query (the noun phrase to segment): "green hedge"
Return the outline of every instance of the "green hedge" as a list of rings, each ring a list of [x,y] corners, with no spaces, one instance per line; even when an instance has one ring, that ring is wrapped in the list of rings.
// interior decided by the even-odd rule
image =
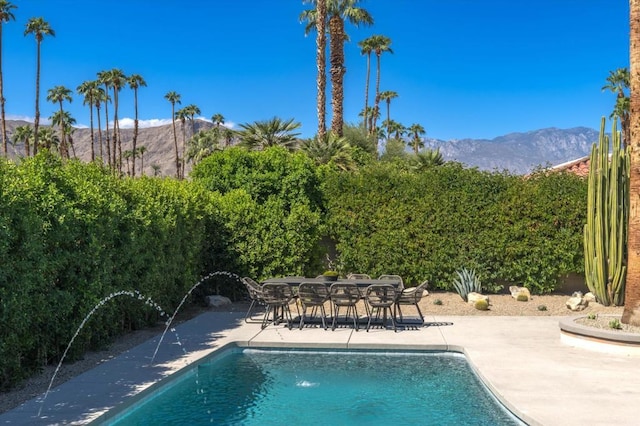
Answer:
[[[486,287],[490,290],[503,281],[525,285],[538,294],[554,291],[559,277],[568,273],[583,271],[581,228],[585,218],[586,181],[568,174],[539,174],[526,179],[518,176],[467,169],[454,162],[418,173],[404,170],[393,164],[378,164],[355,173],[327,173],[324,187],[327,203],[329,232],[336,245],[339,263],[343,272],[364,272],[373,275],[392,273],[402,275],[410,283],[418,283],[428,278],[432,288],[449,289],[456,269],[475,268]]]

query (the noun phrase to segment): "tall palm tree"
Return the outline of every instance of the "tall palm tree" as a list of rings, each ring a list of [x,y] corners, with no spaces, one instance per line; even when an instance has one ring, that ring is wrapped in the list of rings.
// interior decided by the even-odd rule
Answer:
[[[44,127],[39,129],[39,133],[38,138],[42,143],[42,145],[52,152],[59,152],[60,140],[58,136],[52,127]],[[34,142],[35,140],[35,133],[34,135]]]
[[[127,78],[123,72],[119,68],[115,68],[108,71],[107,70],[106,79],[113,92],[113,97],[114,113],[113,117],[114,125],[113,152],[113,162],[114,170],[116,167],[121,174],[122,172],[122,150],[118,115],[119,103],[119,93],[122,88],[126,84]],[[117,149],[117,157],[116,154],[116,147]]]
[[[346,20],[357,27],[362,24],[367,25],[373,24],[373,18],[365,9],[358,7],[362,0],[327,0],[327,15],[330,51],[330,70],[332,89],[332,98],[331,103],[333,112],[331,130],[339,136],[343,136],[344,114],[343,110],[344,96],[344,90],[343,81],[346,70],[344,63],[344,46],[347,36],[344,30]],[[316,9],[304,11],[300,18],[308,22],[306,29],[307,32],[317,28]],[[313,4],[317,4],[317,0],[312,0]]]
[[[390,106],[391,100],[397,97],[399,97],[398,96],[397,92],[393,91],[384,91],[379,94],[380,100],[384,100],[386,102],[387,110],[387,133],[388,137],[390,137],[391,132],[389,126],[388,126],[391,122],[390,117]]]
[[[139,122],[138,119],[138,87],[147,87],[147,84],[143,77],[137,74],[132,74],[127,78],[127,82],[129,86],[134,92],[134,111],[135,115],[134,122],[134,129],[132,145],[132,150],[134,154],[137,152],[136,149]],[[134,178],[136,174],[135,165],[135,156],[134,158],[131,173]]]
[[[303,3],[316,3],[316,9],[305,11],[301,14],[301,20],[310,22],[305,32],[307,34],[315,24],[316,36],[316,58],[317,76],[316,80],[317,88],[317,101],[318,137],[323,138],[326,133],[326,34],[327,4],[328,0],[303,0]]]
[[[110,84],[109,77],[109,71],[104,70],[97,73],[97,80],[99,83],[104,85],[104,90],[106,98],[104,102],[105,112],[105,121],[106,125],[105,134],[106,145],[105,146],[106,149],[107,165],[112,168],[111,146],[110,141],[109,126],[109,122],[108,103],[111,99],[109,95]]]
[[[383,35],[374,35],[370,37],[370,42],[375,53],[377,61],[375,98],[374,103],[374,113],[379,115],[380,89],[380,81],[381,59],[381,55],[386,52],[393,53],[393,51],[390,46],[391,44],[391,39]],[[374,117],[373,122],[371,127],[373,130],[376,126],[376,117]]]
[[[632,200],[640,195],[640,46],[638,42],[640,38],[640,0],[629,0],[630,20],[630,113],[629,117],[630,129],[630,137],[628,144],[630,151],[630,196]],[[640,326],[640,210],[636,208],[631,208],[630,212],[628,232],[628,249],[627,272],[625,284],[625,302],[621,322],[630,325]]]
[[[34,18],[30,18],[26,24],[24,35],[33,34],[36,40],[37,46],[36,80],[35,116],[34,125],[34,147],[33,154],[36,155],[38,149],[40,109],[39,108],[40,85],[41,53],[41,44],[45,36],[55,36],[55,32],[45,20],[41,17]]]
[[[413,124],[407,129],[408,133],[412,135],[412,137],[409,143],[413,149],[415,154],[418,154],[419,150],[425,146],[421,136],[426,133],[425,129],[419,124]]]
[[[361,54],[366,55],[367,57],[366,84],[365,82],[365,105],[363,110],[364,114],[364,129],[366,133],[367,129],[369,111],[368,101],[369,93],[370,73],[371,55],[372,51],[373,53],[373,48],[370,37],[359,42],[358,44],[361,49]]]
[[[609,90],[616,93],[616,103],[610,118],[618,117],[619,118],[622,130],[623,142],[627,145],[630,137],[629,120],[629,98],[625,93],[629,89],[630,77],[628,68],[620,68],[614,71],[610,71],[609,75],[606,80],[607,84],[602,87],[602,90]]]
[[[6,0],[0,0],[0,119],[2,122],[2,141],[3,151],[5,158],[8,154],[7,149],[7,137],[5,115],[5,103],[3,82],[2,63],[2,36],[3,24],[11,20],[15,20],[12,10],[16,8],[16,6]]]
[[[103,165],[104,164],[103,141],[102,134],[100,108],[104,104],[106,109],[106,105],[109,100],[109,96],[108,95],[103,88],[97,86],[96,91],[94,98],[94,104],[96,108],[96,112],[98,123],[98,132],[99,150],[99,154]]]
[[[98,83],[95,81],[85,81],[79,85],[76,89],[77,93],[83,96],[83,105],[88,105],[90,112],[90,131],[91,153],[91,162],[95,161],[95,147],[93,117],[94,99],[97,95]]]
[[[202,113],[201,112],[198,106],[194,104],[190,104],[186,106],[185,105],[184,109],[186,113],[191,124],[191,136],[195,135],[195,115],[199,115]]]
[[[180,167],[178,146],[176,129],[175,122],[176,117],[175,106],[176,103],[181,104],[181,97],[178,93],[174,91],[170,91],[164,95],[164,98],[170,102],[172,107],[172,123],[174,140],[175,156],[176,174],[176,178],[179,178],[179,173]]]
[[[14,145],[20,142],[23,142],[25,146],[25,151],[27,158],[29,155],[30,140],[33,138],[33,128],[29,125],[22,125],[24,126],[19,126],[15,128],[13,135],[13,139]]]
[[[59,104],[59,111],[61,117],[63,114],[63,102],[65,101],[72,102],[71,90],[62,85],[58,85],[48,90],[46,99],[50,102]],[[62,158],[69,158],[69,154],[68,147],[66,143],[65,127],[62,121],[58,122],[60,129],[60,139],[61,143],[60,150]]]
[[[177,168],[177,177],[180,179],[184,177],[184,160],[186,141],[186,122],[189,117],[189,112],[185,107],[180,109],[175,112],[175,116],[179,119],[181,123],[182,139],[182,156],[178,157]]]
[[[225,119],[223,115],[219,113],[217,113],[212,116],[212,121],[214,125],[218,128],[225,123]]]
[[[140,164],[140,169],[141,175],[144,175],[144,154],[147,150],[145,146],[144,145],[137,148],[137,149],[140,155],[141,165]]]
[[[405,134],[407,130],[402,124],[391,119],[389,119],[383,124],[386,124],[388,131],[389,134],[394,136],[392,137],[396,139],[401,139],[401,137]]]
[[[297,144],[297,139],[298,133],[292,133],[302,125],[292,119],[284,121],[278,117],[273,117],[271,120],[259,121],[252,123],[239,124],[242,129],[238,134],[241,145],[250,149],[262,150],[272,146],[282,146],[292,151]]]

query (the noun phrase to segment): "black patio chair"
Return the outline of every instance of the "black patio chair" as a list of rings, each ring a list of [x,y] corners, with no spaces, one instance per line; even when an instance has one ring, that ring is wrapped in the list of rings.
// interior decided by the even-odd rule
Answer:
[[[386,326],[386,320],[390,318],[394,331],[397,331],[395,320],[392,309],[397,298],[397,290],[393,285],[387,284],[374,284],[367,287],[365,296],[366,302],[370,307],[369,312],[369,317],[366,330],[369,331],[373,317],[379,318],[382,313],[382,325]]]
[[[271,322],[277,324],[281,319],[286,322],[289,329],[291,329],[292,318],[289,305],[294,297],[290,286],[285,283],[265,283],[262,287],[262,293],[264,302],[267,308],[266,309],[262,324],[263,330]],[[269,317],[270,313],[274,316],[270,322]]]
[[[358,314],[356,306],[361,297],[358,287],[352,283],[335,283],[331,285],[329,292],[330,294],[330,299],[333,306],[333,313],[332,330],[335,330],[339,313],[341,307],[346,307],[345,319],[346,321],[350,313],[351,313],[355,330],[358,331]]]
[[[262,293],[262,289],[259,283],[249,277],[245,277],[241,279],[247,290],[249,297],[251,301],[250,305],[245,316],[245,323],[262,323],[262,320],[254,320],[251,315],[254,309],[255,308],[260,305],[265,306],[264,299]]]
[[[298,299],[300,303],[301,310],[300,317],[300,323],[299,328],[302,329],[307,319],[307,308],[311,308],[311,313],[310,318],[312,318],[319,312],[322,325],[325,330],[327,329],[325,304],[329,299],[329,291],[325,283],[302,282],[298,287]]]

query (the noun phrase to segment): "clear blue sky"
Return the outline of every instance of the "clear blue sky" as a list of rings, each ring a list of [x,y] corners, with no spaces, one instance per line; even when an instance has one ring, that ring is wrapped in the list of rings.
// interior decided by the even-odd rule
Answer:
[[[394,53],[382,56],[381,90],[394,90],[400,95],[391,104],[391,117],[406,126],[419,122],[431,137],[440,139],[485,138],[549,127],[568,128],[582,126],[597,128],[601,116],[610,114],[615,99],[613,93],[600,91],[610,70],[628,66],[628,0],[364,0],[362,4],[376,20],[372,27],[357,28],[346,25],[351,41],[346,44],[345,121],[355,123],[363,107],[366,62],[356,43],[376,33],[391,37]],[[26,21],[32,17],[43,17],[57,33],[42,42],[41,117],[49,117],[58,107],[46,101],[47,90],[58,84],[74,90],[81,82],[95,79],[98,71],[119,68],[126,74],[141,74],[149,86],[139,90],[139,116],[143,121],[163,120],[170,123],[171,104],[162,97],[169,91],[181,93],[182,105],[197,104],[206,120],[220,112],[231,125],[272,118],[292,118],[302,123],[301,136],[312,137],[317,128],[316,103],[315,35],[306,36],[298,14],[307,7],[301,0],[195,0],[180,2],[167,0],[13,0],[15,20],[3,25],[3,65],[7,118],[34,117],[36,41],[32,35],[23,36]],[[76,93],[72,103],[65,106],[80,125],[89,125],[89,112]],[[133,94],[127,88],[120,96],[120,118],[133,118]]]

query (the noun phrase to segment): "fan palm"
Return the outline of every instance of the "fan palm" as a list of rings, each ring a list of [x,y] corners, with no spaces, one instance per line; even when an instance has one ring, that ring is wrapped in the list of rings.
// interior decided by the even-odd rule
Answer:
[[[212,121],[214,125],[218,128],[225,123],[225,119],[223,115],[219,113],[217,113],[212,116]]]
[[[200,131],[188,140],[186,156],[187,161],[193,162],[194,165],[198,163],[215,151],[220,150],[219,143],[219,133],[216,128],[205,131]]]
[[[110,99],[108,95],[103,88],[97,86],[94,98],[94,104],[96,108],[96,114],[98,122],[98,132],[99,150],[99,154],[102,161],[104,160],[103,145],[101,122],[100,107],[104,104],[106,109],[106,105]]]
[[[379,89],[380,83],[381,59],[381,55],[386,52],[393,53],[393,51],[390,46],[391,44],[391,39],[383,35],[374,35],[370,37],[370,41],[372,48],[376,55],[377,62],[376,75],[376,93],[374,103],[374,113],[375,113],[371,129],[375,129],[376,125],[377,116],[379,113],[380,91]]]
[[[620,121],[624,143],[628,144],[630,139],[629,118],[629,98],[626,94],[629,88],[630,81],[630,77],[628,68],[621,68],[614,71],[610,71],[610,73],[606,80],[607,84],[602,87],[602,90],[609,90],[617,95],[614,109],[611,115],[611,118],[618,117]]]
[[[366,55],[367,59],[365,91],[365,105],[363,110],[364,116],[363,118],[364,122],[365,133],[367,130],[367,120],[369,115],[368,97],[369,93],[370,71],[371,54],[373,51],[373,46],[370,37],[359,42],[358,44],[361,49],[361,54]]]
[[[137,74],[132,74],[127,78],[127,82],[129,86],[134,92],[134,128],[132,144],[132,151],[134,154],[138,151],[136,149],[139,123],[138,116],[138,87],[147,87],[147,84],[143,77]],[[136,174],[135,163],[135,157],[132,166],[131,174],[134,178]]]
[[[418,154],[419,150],[425,146],[421,136],[422,135],[426,134],[425,128],[419,124],[412,124],[407,130],[412,137],[409,143],[413,149],[415,154]]]
[[[252,123],[239,124],[242,130],[238,132],[241,145],[251,149],[262,150],[272,146],[283,146],[290,150],[294,149],[297,143],[297,139],[298,133],[292,133],[302,125],[292,119],[284,121],[276,116],[269,120],[259,121]]]
[[[186,140],[186,126],[185,128],[186,121],[189,117],[189,112],[186,107],[180,109],[175,112],[175,116],[179,119],[181,123],[182,139],[182,156],[178,160],[177,167],[178,165],[177,171],[177,175],[179,179],[184,177],[184,160]]]
[[[65,101],[72,102],[72,98],[71,95],[72,91],[64,86],[60,85],[52,88],[48,90],[47,96],[47,100],[53,103],[58,103],[60,116],[64,115],[63,114],[63,102]],[[60,137],[61,145],[60,150],[62,158],[69,158],[69,152],[66,143],[65,127],[62,121],[59,122],[60,132]]]
[[[29,155],[29,149],[30,141],[33,137],[33,128],[29,125],[22,125],[24,126],[19,126],[15,128],[13,135],[13,141],[14,145],[18,144],[19,142],[23,142],[25,146],[25,151],[27,158]]]
[[[384,100],[386,102],[387,110],[387,123],[391,123],[390,116],[390,106],[391,100],[397,97],[399,97],[398,96],[397,92],[393,91],[384,91],[379,94],[380,100]],[[389,138],[391,133],[391,132],[388,125],[387,126],[387,134]]]
[[[41,44],[45,36],[55,36],[55,32],[48,23],[41,17],[34,18],[30,18],[26,24],[24,35],[33,34],[36,40],[37,45],[36,76],[36,89],[35,108],[34,131],[34,149],[33,154],[36,155],[38,150],[39,128],[40,111],[39,108],[40,84],[41,56]]]
[[[316,80],[317,88],[317,103],[318,135],[323,138],[326,133],[326,34],[327,4],[328,0],[303,0],[303,3],[311,3],[316,5],[315,9],[305,11],[301,14],[300,19],[309,23],[305,30],[305,34],[308,34],[315,25],[316,32],[316,58],[317,76]]]
[[[145,146],[144,145],[137,148],[138,153],[139,151],[141,163],[140,167],[141,175],[144,175],[144,154],[146,151],[147,150]]]
[[[330,45],[330,70],[332,89],[332,98],[331,102],[333,114],[331,128],[333,132],[342,137],[344,118],[343,108],[344,96],[343,78],[346,71],[344,64],[344,46],[347,36],[344,30],[345,20],[357,27],[362,24],[367,25],[373,24],[373,19],[367,10],[357,7],[362,0],[325,0],[327,4],[327,16]],[[300,19],[307,22],[306,33],[317,28],[318,24],[316,19],[317,9],[303,11]],[[310,0],[309,2],[317,5],[317,0]]]
[[[172,107],[172,124],[174,140],[175,157],[176,173],[176,177],[179,178],[179,155],[177,137],[175,122],[176,115],[175,108],[175,104],[181,104],[181,95],[174,91],[171,91],[165,94],[164,98],[170,102]]]
[[[110,83],[109,78],[109,71],[104,70],[97,73],[97,78],[99,83],[104,85],[104,91],[107,99],[104,103],[105,111],[105,120],[106,126],[105,133],[107,159],[107,163],[110,168],[112,165],[111,147],[110,140],[109,127],[109,123],[108,102],[111,101],[109,94]]]
[[[113,150],[113,157],[112,164],[115,170],[116,166],[119,172],[122,173],[122,150],[118,115],[119,103],[119,93],[127,81],[127,78],[123,72],[117,67],[106,72],[104,76],[104,81],[113,90],[113,97],[114,113],[113,117],[114,127]]]
[[[91,152],[91,161],[95,161],[95,150],[93,118],[93,114],[94,100],[97,94],[98,84],[96,81],[85,81],[76,88],[77,93],[83,96],[83,105],[89,105],[90,115],[90,130]]]
[[[8,154],[7,149],[7,135],[5,117],[5,103],[3,82],[2,63],[2,34],[3,24],[11,20],[15,20],[12,10],[16,8],[16,6],[6,0],[0,0],[0,119],[2,122],[2,141],[3,151],[5,158]]]

